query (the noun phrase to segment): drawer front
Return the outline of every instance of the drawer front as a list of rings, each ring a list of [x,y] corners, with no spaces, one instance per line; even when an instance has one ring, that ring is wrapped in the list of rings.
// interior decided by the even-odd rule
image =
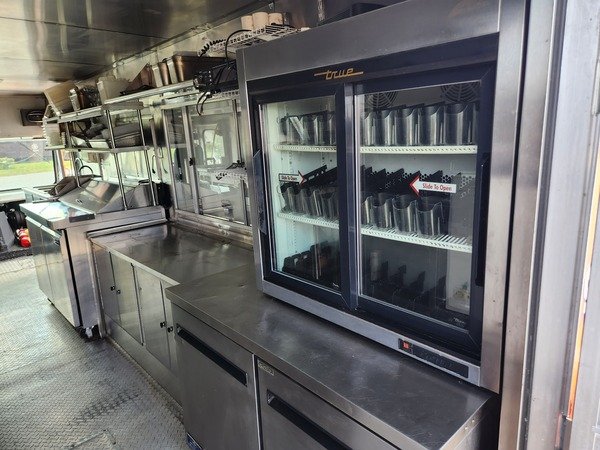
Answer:
[[[173,316],[175,323],[179,375],[182,385],[182,399],[186,430],[204,450],[219,449],[258,449],[259,445],[253,355],[210,327],[173,305]]]
[[[259,360],[258,365],[259,400],[263,445],[263,450],[308,450],[313,449],[317,450],[380,449],[384,450],[396,448],[373,433],[326,402],[265,363]]]

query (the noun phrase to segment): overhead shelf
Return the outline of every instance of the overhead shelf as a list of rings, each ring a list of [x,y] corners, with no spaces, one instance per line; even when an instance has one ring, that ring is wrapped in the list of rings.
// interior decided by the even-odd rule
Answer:
[[[105,111],[117,112],[132,111],[137,111],[143,109],[144,105],[139,101],[122,101],[118,103],[110,104],[105,104],[103,105],[63,114],[58,118],[58,123],[62,123],[88,119],[102,116]]]
[[[406,233],[398,231],[394,229],[384,229],[366,225],[361,225],[361,234],[374,237],[424,246],[466,253],[472,253],[472,247],[471,240],[467,238],[447,235],[427,236],[415,233]],[[339,228],[338,222],[322,218],[309,216],[302,214],[286,212],[280,212],[276,215],[280,218],[321,227],[335,229]]]
[[[238,49],[266,42],[280,38],[284,36],[294,34],[299,32],[302,30],[285,25],[268,25],[263,28],[253,31],[245,31],[232,36],[227,45],[227,52],[234,52]],[[225,51],[225,42],[220,42],[210,47],[210,53],[221,53]]]

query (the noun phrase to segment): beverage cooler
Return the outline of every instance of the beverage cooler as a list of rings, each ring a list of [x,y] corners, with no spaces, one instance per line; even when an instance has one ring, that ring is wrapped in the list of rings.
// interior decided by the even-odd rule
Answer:
[[[494,225],[488,223],[494,108],[497,47],[496,36],[483,36],[380,57],[355,59],[337,65],[287,73],[282,68],[259,68],[245,67],[245,92],[253,143],[253,187],[255,200],[255,249],[258,280],[264,292],[476,385],[496,390],[498,384],[483,372],[497,373],[501,355],[490,350],[500,348],[501,334],[485,329],[486,243]],[[332,42],[325,43],[323,53],[335,53]],[[289,51],[302,48],[300,35]],[[316,60],[324,60],[313,45]]]

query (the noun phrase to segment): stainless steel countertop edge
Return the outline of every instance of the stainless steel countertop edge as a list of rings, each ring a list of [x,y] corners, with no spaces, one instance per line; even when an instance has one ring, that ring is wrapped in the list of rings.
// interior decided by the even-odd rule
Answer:
[[[351,401],[333,389],[325,385],[297,367],[272,353],[268,350],[214,317],[191,304],[183,297],[169,289],[165,289],[166,296],[172,303],[219,332],[274,367],[355,420],[361,424],[370,423],[369,429],[393,444],[405,450],[412,449],[442,448],[447,442],[460,442],[468,432],[468,425],[474,425],[473,419],[478,422],[477,418],[483,419],[486,410],[489,406],[493,397],[486,400],[478,410],[473,413],[467,422],[453,435],[448,437],[448,441],[444,442],[438,442],[435,447],[425,447],[386,422]],[[279,301],[265,296],[265,300],[276,302],[289,308],[298,309]],[[314,320],[321,320],[315,316]],[[426,368],[426,370],[435,370]]]

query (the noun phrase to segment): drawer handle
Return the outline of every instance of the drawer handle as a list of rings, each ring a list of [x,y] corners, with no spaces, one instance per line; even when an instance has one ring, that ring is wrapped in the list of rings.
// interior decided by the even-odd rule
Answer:
[[[312,438],[322,446],[329,450],[350,450],[350,448],[342,443],[337,439],[286,402],[267,389],[267,401],[268,405],[294,425]]]
[[[247,387],[247,373],[241,369],[190,333],[178,325],[177,328],[177,333],[180,338],[185,341],[201,353],[228,373],[234,378]]]

